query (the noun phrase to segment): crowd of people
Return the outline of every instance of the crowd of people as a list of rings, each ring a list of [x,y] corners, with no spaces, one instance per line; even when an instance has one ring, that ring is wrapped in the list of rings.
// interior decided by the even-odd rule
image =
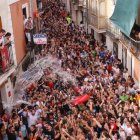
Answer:
[[[31,87],[27,89],[24,98],[32,105],[27,105],[23,104],[15,106],[12,111],[11,115],[8,115],[5,110],[1,118],[0,131],[2,140],[140,140],[140,122],[139,99],[140,92],[132,77],[128,73],[127,68],[124,68],[122,62],[118,59],[103,45],[105,43],[100,43],[94,39],[91,35],[86,33],[83,26],[77,26],[72,20],[69,15],[65,10],[64,4],[59,0],[48,0],[44,6],[41,16],[41,21],[42,29],[47,29],[48,39],[48,44],[42,54],[50,54],[59,59],[63,70],[68,71],[74,75],[75,75],[76,83],[70,82],[65,83],[57,73],[55,76],[51,77],[51,68],[47,70],[42,78],[37,83],[33,83]],[[73,103],[77,97],[87,95],[89,98],[83,102]],[[41,54],[37,54],[38,57],[41,57]]]

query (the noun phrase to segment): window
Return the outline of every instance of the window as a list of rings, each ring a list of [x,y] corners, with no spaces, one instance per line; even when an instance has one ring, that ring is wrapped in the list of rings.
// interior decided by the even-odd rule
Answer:
[[[27,12],[26,7],[22,9],[23,14],[26,20],[27,18]]]
[[[2,24],[1,15],[0,18],[0,31],[2,28]]]
[[[25,20],[26,19],[29,17],[28,4],[29,3],[26,3],[22,5],[22,12],[24,16]]]

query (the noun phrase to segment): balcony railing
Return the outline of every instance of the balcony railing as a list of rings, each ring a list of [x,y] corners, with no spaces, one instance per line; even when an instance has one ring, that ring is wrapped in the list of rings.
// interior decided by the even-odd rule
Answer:
[[[120,31],[119,28],[116,27],[111,21],[107,21],[106,23],[107,29],[107,34],[108,34],[114,39],[120,39],[121,37],[122,36]]]
[[[106,10],[106,0],[98,1],[100,0],[92,0],[94,1],[89,1],[88,8],[89,8],[88,10],[89,20],[89,24],[95,28],[96,30],[97,28],[97,32],[105,32],[106,30],[106,19],[107,15]]]
[[[140,41],[137,41],[130,37],[129,37],[122,33],[121,32],[119,29],[119,28],[116,27],[111,21],[107,21],[107,34],[110,35],[111,38],[120,40],[131,52],[134,56],[135,55],[140,61]]]
[[[106,17],[102,16],[95,15],[91,14],[89,17],[90,19],[89,20],[89,24],[95,27],[96,29],[101,30],[105,30],[106,28]]]
[[[77,5],[78,6],[84,6],[85,0],[73,0],[73,2],[72,0],[73,4]]]
[[[9,71],[11,68],[12,67],[14,66],[14,61],[13,56],[12,45],[10,44],[5,46],[4,46],[0,48],[0,75],[1,75]]]
[[[122,33],[121,39],[122,43],[126,46],[127,46],[127,47],[131,52],[133,54],[140,60],[140,41],[136,41],[133,39],[123,34]]]

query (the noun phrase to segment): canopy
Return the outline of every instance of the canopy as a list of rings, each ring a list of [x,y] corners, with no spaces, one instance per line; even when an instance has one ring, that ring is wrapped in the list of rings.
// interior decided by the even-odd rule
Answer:
[[[139,2],[140,0],[117,0],[117,1],[114,12],[111,18],[110,19],[113,23],[119,27],[119,28],[125,35],[130,36],[131,31],[133,26],[138,12]]]

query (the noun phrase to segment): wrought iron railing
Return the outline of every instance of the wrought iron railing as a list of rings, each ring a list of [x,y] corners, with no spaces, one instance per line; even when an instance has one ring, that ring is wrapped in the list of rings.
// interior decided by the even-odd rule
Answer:
[[[114,39],[120,39],[121,37],[121,33],[119,29],[119,28],[116,27],[111,21],[107,21],[106,24],[107,28],[106,26],[107,31],[107,35],[108,34]]]
[[[140,41],[136,41],[132,38],[127,36],[124,34],[122,34],[121,39],[122,43],[126,46],[127,46],[127,47],[131,52],[132,53],[140,60]]]
[[[102,29],[106,30],[106,18],[101,16],[91,14],[89,17],[89,19],[90,25],[91,25],[98,29],[99,30],[104,30]]]
[[[137,41],[132,38],[127,36],[121,32],[119,28],[114,25],[111,21],[107,21],[107,34],[109,34],[112,38],[120,40],[131,52],[133,54],[140,60],[140,41]]]
[[[73,4],[80,6],[84,6],[84,0],[73,0],[73,2],[72,0]]]
[[[10,44],[5,46],[4,46],[0,48],[0,75],[1,75],[7,72],[11,69],[12,66],[14,66],[14,61],[13,56],[12,45]]]

